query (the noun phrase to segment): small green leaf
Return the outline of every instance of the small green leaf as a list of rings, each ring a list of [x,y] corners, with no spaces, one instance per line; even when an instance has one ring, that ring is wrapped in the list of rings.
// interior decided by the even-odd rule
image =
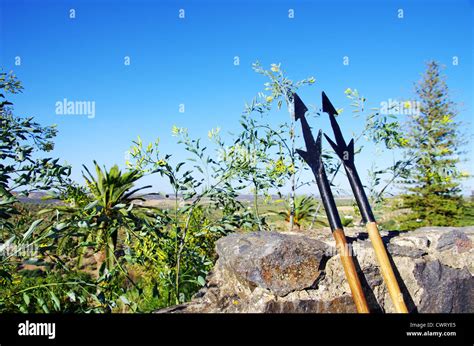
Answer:
[[[87,205],[84,209],[84,210],[88,210],[92,208],[96,205],[97,205],[99,201],[97,200],[96,200],[92,202]]]
[[[49,313],[49,310],[43,299],[41,297],[37,297],[36,299],[38,303],[38,304],[42,309],[45,313]]]
[[[26,305],[28,306],[30,302],[30,298],[28,294],[27,293],[23,293],[23,299]]]
[[[201,276],[199,276],[197,280],[198,282],[201,286],[205,286],[206,282],[204,278]]]
[[[39,224],[43,221],[43,219],[39,219],[35,221],[31,224],[31,225],[28,230],[23,236],[23,240],[27,239],[34,231]]]
[[[53,291],[50,291],[50,293],[52,300],[54,304],[55,310],[59,311],[60,309],[60,302],[58,298],[54,293]]]

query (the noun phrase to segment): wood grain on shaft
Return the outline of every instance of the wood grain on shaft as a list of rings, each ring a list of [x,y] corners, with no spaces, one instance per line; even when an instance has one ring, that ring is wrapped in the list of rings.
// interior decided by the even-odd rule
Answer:
[[[369,313],[369,309],[366,300],[353,260],[351,252],[349,250],[345,235],[342,229],[336,229],[333,233],[336,242],[336,246],[340,255],[341,260],[350,288],[352,295],[356,308],[359,313]]]
[[[400,313],[408,313],[408,310],[405,304],[403,296],[401,292],[392,267],[386,250],[375,222],[369,222],[366,226],[368,231],[369,237],[371,241],[375,251],[376,256],[380,266],[381,273],[386,285],[393,303],[396,311]]]

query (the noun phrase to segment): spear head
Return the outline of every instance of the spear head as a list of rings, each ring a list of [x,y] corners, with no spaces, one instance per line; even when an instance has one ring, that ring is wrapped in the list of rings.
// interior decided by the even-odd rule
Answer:
[[[299,120],[303,117],[305,117],[305,113],[309,110],[308,109],[299,96],[295,93],[293,93],[294,108],[295,120]]]
[[[348,145],[346,143],[343,136],[340,128],[338,124],[335,116],[338,114],[334,107],[327,96],[323,91],[322,93],[323,112],[329,113],[331,125],[335,136],[335,142],[333,142],[325,133],[325,137],[338,156],[342,159],[345,165],[353,166],[354,160],[354,141],[352,138]]]
[[[318,167],[321,150],[321,143],[319,143],[319,148],[318,148],[311,131],[309,124],[306,119],[305,114],[308,110],[308,109],[298,95],[295,92],[293,95],[295,120],[300,120],[302,128],[303,135],[307,151],[296,149],[298,153],[308,164],[312,168]]]
[[[336,153],[341,159],[347,174],[348,179],[350,184],[363,219],[366,222],[373,222],[375,219],[363,186],[354,163],[354,141],[352,138],[347,146],[340,128],[335,117],[337,113],[335,109],[324,92],[322,93],[323,107],[323,112],[327,112],[329,115],[336,142],[334,142],[325,134],[326,138]]]
[[[323,131],[319,130],[317,138],[311,150],[307,146],[307,151],[296,149],[298,153],[308,164],[312,169],[314,174],[318,176],[326,176],[324,168],[322,161],[322,155],[321,157],[322,149],[322,132]]]
[[[334,198],[332,194],[330,184],[327,177],[322,159],[322,131],[319,130],[313,149],[306,151],[296,149],[299,155],[301,155],[310,167],[312,169],[320,194],[325,211],[328,218],[329,225],[332,231],[338,230],[342,230],[342,224],[337,209]]]

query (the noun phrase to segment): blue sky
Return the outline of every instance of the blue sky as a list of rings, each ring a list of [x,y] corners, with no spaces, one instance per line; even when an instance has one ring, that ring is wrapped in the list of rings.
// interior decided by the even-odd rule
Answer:
[[[257,60],[267,67],[272,63],[281,63],[291,79],[297,80],[310,76],[317,78],[315,85],[301,90],[300,95],[307,104],[320,105],[320,90],[326,91],[336,107],[346,109],[340,121],[345,132],[361,129],[361,121],[352,118],[343,90],[356,87],[369,101],[368,106],[378,107],[382,101],[413,98],[413,83],[418,80],[428,60],[434,59],[446,65],[445,73],[454,101],[461,103],[459,119],[466,123],[466,132],[473,136],[473,7],[473,1],[243,1],[50,1],[0,0],[0,64],[6,71],[13,70],[25,86],[24,93],[13,97],[16,113],[34,116],[42,124],[57,124],[59,130],[54,155],[73,165],[73,177],[80,181],[81,164],[91,165],[93,159],[108,166],[116,163],[123,166],[125,153],[138,134],[147,142],[160,137],[162,150],[179,158],[185,155],[171,135],[171,126],[188,127],[191,136],[206,138],[208,129],[219,127],[223,133],[239,130],[239,120],[245,101],[249,101],[263,88],[264,78],[252,71],[251,64]],[[65,98],[78,101],[87,100],[96,102],[96,117],[55,115],[55,103]],[[392,160],[394,153],[376,153],[369,145],[365,154],[357,159],[363,178],[377,154],[380,161]],[[328,117],[322,117],[312,125],[330,131]],[[167,190],[166,185],[154,178],[148,179],[159,191]],[[287,119],[288,113],[280,112],[273,115],[275,123]],[[471,179],[465,185],[466,192],[474,189]],[[474,173],[471,161],[461,166]],[[185,19],[178,19],[179,9],[185,9]],[[69,18],[70,8],[76,10],[76,19]],[[458,57],[460,65],[452,66],[453,55]],[[404,9],[404,19],[398,19],[398,9]],[[234,66],[234,56],[240,56],[240,66]],[[349,56],[349,66],[343,66],[343,56]],[[288,19],[288,9],[294,9],[295,17]],[[131,65],[124,65],[124,56],[129,56]],[[21,57],[21,66],[15,66],[15,57]],[[185,104],[185,113],[179,113],[179,104]],[[313,185],[306,192],[315,192]]]

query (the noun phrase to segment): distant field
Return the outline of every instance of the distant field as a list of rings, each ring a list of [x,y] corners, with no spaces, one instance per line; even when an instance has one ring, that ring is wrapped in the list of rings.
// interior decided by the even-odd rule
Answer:
[[[261,197],[258,202],[258,206],[260,215],[265,217],[271,228],[277,230],[285,230],[288,228],[288,224],[281,215],[277,214],[285,209],[284,199],[273,198],[270,202],[266,201]],[[335,200],[341,217],[353,217],[356,219],[353,206],[354,200],[350,198],[340,198]],[[146,205],[153,206],[163,209],[170,209],[174,207],[175,203],[174,199],[169,198],[167,199],[149,199],[143,203]],[[326,217],[324,213],[324,209],[320,207],[319,211],[314,224],[314,228],[319,228],[327,225],[326,222]],[[239,200],[246,208],[251,209],[253,208],[253,199],[246,195],[240,197]],[[302,228],[308,228],[312,222],[312,217],[310,222],[304,222]],[[202,203],[208,203],[205,199]],[[316,198],[317,203],[321,201]]]
[[[278,230],[288,230],[288,224],[281,215],[277,213],[286,210],[283,199],[274,198],[269,203],[261,197],[258,202],[258,206],[260,215],[265,217],[271,229]],[[379,224],[385,229],[396,230],[398,226],[395,220],[401,215],[410,211],[399,208],[401,207],[397,206],[397,197],[392,198],[387,198],[383,206],[374,211]],[[359,223],[360,219],[357,208],[354,208],[355,199],[344,197],[342,198],[336,198],[336,203],[341,218],[352,218],[354,222],[347,224],[346,228],[354,225],[354,223]],[[45,204],[58,203],[56,200],[43,200],[43,196],[36,195],[31,198],[20,198],[21,204],[30,205],[27,209],[29,214],[32,215],[39,211]],[[174,198],[168,198],[156,195],[143,202],[137,202],[163,209],[170,209],[174,208],[175,202]],[[326,217],[324,212],[324,208],[321,206],[313,224],[313,217],[309,220],[302,223],[302,229],[309,229],[312,223],[314,230],[323,227],[327,227]],[[474,206],[471,205],[470,209],[467,209],[465,217],[463,221],[463,225],[474,225]],[[252,198],[248,195],[242,195],[238,199],[246,208],[251,209],[254,207]],[[178,203],[183,203],[181,199],[178,198]],[[208,203],[204,199],[202,203]],[[316,198],[317,203],[321,201]],[[216,213],[215,218],[219,217]]]

